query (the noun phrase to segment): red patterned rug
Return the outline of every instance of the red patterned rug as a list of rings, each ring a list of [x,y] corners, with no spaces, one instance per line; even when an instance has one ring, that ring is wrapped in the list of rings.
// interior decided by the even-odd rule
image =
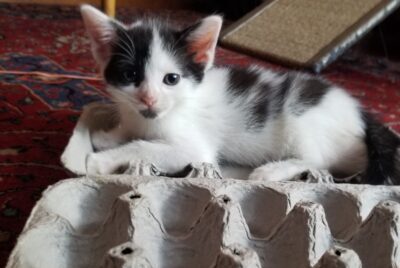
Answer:
[[[45,83],[32,77],[0,74],[0,268],[4,265],[9,254],[35,202],[47,186],[72,175],[62,168],[59,162],[59,157],[66,143],[83,105],[93,101],[105,100],[102,83],[87,82],[80,80],[57,81],[53,84]],[[79,75],[92,75],[96,73],[95,65],[90,55],[89,42],[85,36],[79,14],[75,8],[20,6],[0,4],[0,70],[40,71]],[[326,78],[343,86],[360,99],[365,106],[380,116],[385,123],[400,132],[400,64],[364,54],[353,49],[323,73]],[[217,57],[218,64],[230,64],[245,65],[256,63],[272,68],[280,68],[269,63],[219,48]],[[186,23],[199,16],[189,12],[160,12],[157,16],[167,17],[179,23]],[[137,10],[125,11],[119,12],[122,19],[128,21],[143,12]]]

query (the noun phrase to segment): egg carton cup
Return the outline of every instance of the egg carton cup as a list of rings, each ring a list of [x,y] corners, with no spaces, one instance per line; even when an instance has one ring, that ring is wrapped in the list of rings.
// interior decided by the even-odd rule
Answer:
[[[400,187],[320,183],[289,182],[283,183],[261,182],[220,178],[217,171],[209,164],[194,164],[187,178],[169,178],[156,176],[157,168],[150,164],[137,162],[131,164],[127,175],[92,176],[63,180],[48,188],[34,208],[9,259],[7,268],[34,268],[99,267],[103,268],[136,267],[148,268],[169,267],[272,267],[276,268],[329,267],[400,267],[399,237]]]

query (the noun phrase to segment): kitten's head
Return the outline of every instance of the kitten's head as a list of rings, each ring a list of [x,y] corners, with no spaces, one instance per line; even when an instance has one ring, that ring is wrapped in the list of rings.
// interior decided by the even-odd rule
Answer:
[[[202,81],[204,74],[213,64],[216,45],[222,22],[221,16],[210,16],[183,30],[172,29],[160,22],[145,20],[126,25],[110,18],[98,10],[88,5],[82,5],[81,11],[86,29],[91,41],[93,55],[100,67],[111,92],[117,102],[129,103],[134,111],[149,119],[160,117],[181,104],[192,94],[196,85]]]

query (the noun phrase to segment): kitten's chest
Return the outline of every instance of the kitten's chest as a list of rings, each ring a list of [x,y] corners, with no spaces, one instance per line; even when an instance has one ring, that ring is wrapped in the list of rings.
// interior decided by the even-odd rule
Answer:
[[[119,132],[122,138],[127,141],[140,140],[154,140],[159,139],[163,137],[163,132],[160,127],[156,127],[150,122],[141,122],[140,120],[134,119],[130,117],[126,117],[122,120]]]
[[[156,127],[151,124],[144,125],[144,124],[139,125],[132,122],[126,131],[126,135],[129,140],[155,140],[164,139],[166,135],[165,131],[160,127],[161,126]]]

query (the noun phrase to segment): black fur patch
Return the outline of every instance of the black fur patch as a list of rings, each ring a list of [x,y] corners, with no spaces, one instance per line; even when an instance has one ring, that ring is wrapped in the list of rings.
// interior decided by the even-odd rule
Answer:
[[[282,79],[281,83],[273,86],[271,82],[267,81],[260,81],[260,75],[257,70],[233,68],[229,70],[228,82],[229,80],[228,92],[235,98],[239,97],[243,99],[246,111],[248,111],[248,117],[247,128],[252,130],[264,127],[268,118],[276,118],[282,114],[285,105],[288,105],[290,111],[297,115],[301,115],[307,110],[317,105],[328,91],[331,86],[329,83],[314,77],[299,74],[295,72],[291,72],[278,75],[276,79]],[[290,95],[299,97],[293,99],[290,104],[288,101]],[[248,102],[247,97],[252,95],[252,101]]]
[[[229,83],[227,91],[235,98],[242,98],[245,103],[246,99],[250,94],[255,95],[254,100],[249,103],[247,103],[245,109],[248,113],[247,118],[246,129],[256,130],[261,129],[265,124],[268,117],[269,110],[270,94],[271,86],[267,83],[258,84],[260,75],[258,71],[253,69],[247,69],[231,68],[228,73],[229,77],[228,78]]]
[[[194,62],[194,55],[191,53],[189,53],[188,44],[187,38],[191,31],[192,31],[196,28],[198,24],[194,25],[182,31],[178,31],[167,28],[160,28],[159,33],[163,43],[164,47],[172,53],[177,60],[180,65],[183,72],[183,77],[187,77],[189,76],[194,78],[196,82],[200,83],[204,76],[204,72],[205,66],[201,64]]]
[[[232,93],[233,95],[238,96],[249,93],[250,89],[256,85],[258,81],[259,75],[258,71],[247,69],[232,68],[229,70],[229,74],[228,81],[229,81],[228,92]]]
[[[112,48],[112,54],[109,62],[104,72],[105,79],[110,84],[116,86],[126,86],[133,83],[137,87],[141,84],[144,79],[144,69],[150,55],[149,49],[153,39],[152,29],[143,27],[134,27],[133,29],[125,30],[115,24],[117,31],[117,39]],[[125,71],[131,74],[136,73],[134,81],[128,81],[124,75]]]
[[[271,100],[270,101],[271,95],[271,86],[267,83],[263,83],[256,88],[257,92],[257,99],[251,107],[250,112],[249,120],[247,124],[247,128],[255,130],[263,128],[265,125],[269,115],[270,115],[270,109],[269,111]]]
[[[297,115],[302,114],[310,108],[315,106],[319,104],[322,99],[329,90],[331,88],[331,84],[321,79],[314,77],[305,77],[306,80],[302,83],[299,90],[297,102],[293,106],[291,111]]]
[[[363,112],[364,120],[366,124],[366,133],[365,140],[368,152],[368,166],[362,181],[362,183],[373,184],[391,184],[400,185],[400,139],[396,134],[373,118],[370,114]]]
[[[290,72],[285,74],[284,75],[284,79],[282,83],[276,88],[274,89],[274,93],[272,97],[271,98],[271,107],[270,111],[271,115],[275,118],[281,114],[288,97],[292,90],[293,84],[298,74]]]
[[[146,110],[141,110],[140,113],[141,113],[143,117],[151,119],[153,119],[157,117],[157,113],[152,110],[148,109]]]

